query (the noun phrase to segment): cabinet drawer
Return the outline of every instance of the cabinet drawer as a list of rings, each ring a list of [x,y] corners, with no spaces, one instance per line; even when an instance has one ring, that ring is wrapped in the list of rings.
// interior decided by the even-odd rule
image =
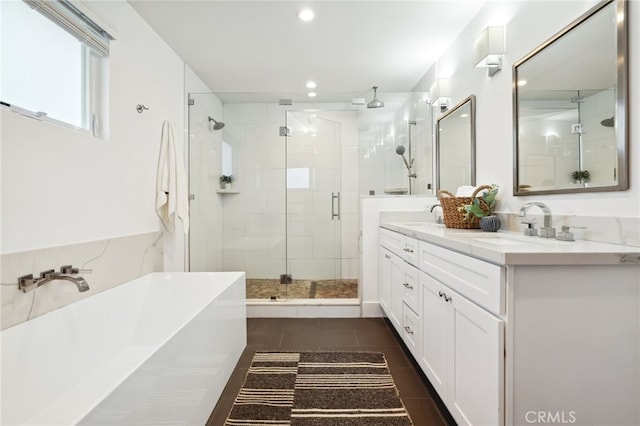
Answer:
[[[435,278],[496,315],[503,315],[505,311],[505,271],[503,267],[479,260],[469,256],[465,255],[424,242],[420,242],[419,251],[419,269]]]
[[[419,355],[418,351],[419,345],[419,319],[416,313],[404,303],[403,309],[402,336],[403,340],[416,360]]]
[[[417,266],[418,262],[419,241],[396,232],[381,228],[380,231],[380,244],[387,249],[400,257],[407,262]]]
[[[419,305],[419,288],[418,269],[410,265],[405,264],[404,271],[404,279],[402,283],[403,289],[402,297],[404,303],[410,307],[415,312],[420,312]]]

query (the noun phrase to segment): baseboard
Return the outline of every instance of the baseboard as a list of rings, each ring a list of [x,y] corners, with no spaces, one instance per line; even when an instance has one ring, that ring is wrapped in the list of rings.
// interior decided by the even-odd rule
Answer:
[[[379,304],[379,302],[375,301],[372,302],[366,301],[362,303],[362,317],[384,317],[384,314]]]

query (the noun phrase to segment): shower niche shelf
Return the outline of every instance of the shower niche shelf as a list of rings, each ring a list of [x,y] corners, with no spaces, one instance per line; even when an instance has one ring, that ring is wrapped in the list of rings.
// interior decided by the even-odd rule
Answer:
[[[216,193],[221,194],[239,194],[240,192],[235,190],[231,190],[220,189],[216,190]]]

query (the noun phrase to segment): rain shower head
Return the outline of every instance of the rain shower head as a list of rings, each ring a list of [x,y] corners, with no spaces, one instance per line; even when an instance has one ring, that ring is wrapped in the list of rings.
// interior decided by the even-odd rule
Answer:
[[[405,152],[405,147],[402,145],[398,145],[395,150],[396,154],[401,155],[403,155]]]
[[[209,116],[208,119],[209,122],[213,122],[212,130],[215,131],[222,129],[225,125],[225,123],[223,122],[216,121],[216,120]]]
[[[371,109],[373,108],[377,108],[384,107],[384,102],[380,101],[377,97],[377,86],[373,86],[374,94],[374,96],[372,100],[367,104],[367,108]]]
[[[609,117],[611,118],[607,118],[601,121],[600,124],[605,127],[614,127],[614,117]]]

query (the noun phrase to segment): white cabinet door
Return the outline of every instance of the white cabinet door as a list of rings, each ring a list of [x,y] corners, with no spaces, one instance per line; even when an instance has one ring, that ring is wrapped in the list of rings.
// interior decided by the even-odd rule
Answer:
[[[389,318],[399,334],[401,334],[402,324],[403,286],[405,270],[405,262],[396,255],[391,254],[390,264],[391,274],[391,298]]]
[[[504,425],[504,322],[452,290],[446,292],[451,311],[450,346],[449,385],[450,411],[458,424],[483,425]]]
[[[379,302],[381,306],[388,318],[390,316],[391,302],[391,253],[386,249],[380,246],[379,255]]]
[[[420,286],[422,307],[421,318],[421,347],[419,364],[459,425],[504,425],[504,324],[502,320],[476,305],[430,276],[420,272]]]
[[[450,307],[440,295],[447,288],[421,271],[419,277],[421,302],[422,306],[421,319],[421,346],[419,363],[429,380],[444,401],[447,395],[448,353],[448,342]]]

